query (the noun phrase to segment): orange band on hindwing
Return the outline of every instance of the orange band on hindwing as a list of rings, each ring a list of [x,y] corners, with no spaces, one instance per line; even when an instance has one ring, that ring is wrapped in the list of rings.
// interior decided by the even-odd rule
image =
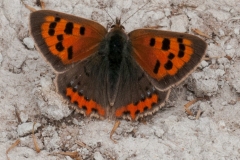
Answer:
[[[82,95],[79,95],[79,93],[74,91],[73,88],[69,87],[66,90],[66,96],[70,98],[71,103],[77,104],[78,107],[84,110],[85,110],[86,115],[88,116],[93,112],[97,112],[100,116],[104,117],[105,115],[105,110],[97,103],[91,99],[90,100],[86,98]]]
[[[136,116],[139,114],[143,113],[148,110],[151,110],[158,102],[158,95],[154,93],[150,96],[146,98],[141,100],[137,103],[133,104],[134,103],[128,104],[130,105],[123,106],[116,110],[115,114],[118,118],[123,116],[125,114],[129,114],[132,120],[135,120]]]

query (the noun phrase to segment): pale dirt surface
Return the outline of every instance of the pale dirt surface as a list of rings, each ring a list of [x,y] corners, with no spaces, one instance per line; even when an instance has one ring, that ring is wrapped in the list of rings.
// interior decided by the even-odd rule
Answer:
[[[52,155],[52,153],[67,151],[78,151],[83,159],[116,159],[120,160],[129,159],[139,160],[166,159],[240,159],[240,104],[239,100],[240,86],[240,0],[174,0],[170,1],[164,0],[154,0],[131,17],[127,22],[123,24],[128,32],[138,28],[152,27],[156,28],[189,33],[198,35],[191,30],[197,28],[210,37],[201,37],[209,44],[206,54],[207,58],[191,76],[180,85],[174,89],[165,108],[147,119],[145,123],[122,121],[113,137],[119,143],[114,143],[108,137],[115,121],[106,120],[102,121],[85,118],[69,109],[67,103],[56,93],[53,81],[55,74],[51,68],[40,55],[33,45],[33,41],[30,37],[29,32],[28,20],[30,12],[19,0],[0,0],[0,127],[0,159],[6,159],[5,152],[19,137],[22,142],[8,153],[11,160],[38,159],[48,159],[53,160],[62,159],[71,160],[69,156]],[[94,0],[60,0],[56,1],[44,0],[47,9],[59,11],[94,20],[106,26],[113,22],[102,8],[106,9],[113,18],[120,17],[125,20],[147,1],[143,0],[125,0],[121,1],[115,0],[98,0],[102,7]],[[192,105],[194,112],[200,109],[203,113],[198,121],[186,115],[183,109],[183,105],[197,97],[208,97]],[[34,148],[31,132],[33,122],[37,122],[35,132],[41,152],[37,153]],[[37,9],[41,9],[35,4],[36,0],[25,0],[24,2]],[[79,146],[77,142],[84,142],[88,147]]]

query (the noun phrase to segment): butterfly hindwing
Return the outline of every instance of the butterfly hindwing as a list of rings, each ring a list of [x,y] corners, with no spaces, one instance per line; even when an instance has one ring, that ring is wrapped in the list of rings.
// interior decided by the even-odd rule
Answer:
[[[54,69],[58,71],[63,71],[69,67],[73,63],[80,61],[84,59],[93,53],[97,52],[99,48],[99,44],[102,40],[107,32],[105,28],[99,24],[93,21],[67,14],[54,11],[46,10],[36,11],[30,14],[30,27],[31,33],[34,39],[37,46],[43,55],[51,64]]]
[[[106,94],[106,83],[107,66],[102,61],[102,57],[95,54],[80,62],[76,64],[67,71],[59,74],[56,79],[57,89],[60,94],[65,98],[69,99],[71,103],[75,104],[77,110],[85,115],[89,116],[102,117],[106,117],[107,112],[106,108],[109,108],[109,105]]]
[[[118,118],[125,118],[133,120],[136,120],[142,117],[152,114],[158,110],[164,105],[167,98],[171,90],[163,91],[158,91],[149,80],[147,76],[144,72],[134,60],[131,56],[127,56],[123,60],[121,66],[119,80],[119,85],[116,99],[113,107],[113,111],[115,112],[114,116]],[[130,55],[130,53],[126,54]]]
[[[201,61],[204,56],[206,48],[206,44],[204,41],[197,37],[189,34],[173,32],[157,30],[147,29],[139,29],[133,31],[129,33],[130,40],[133,48],[132,54],[138,63],[148,74],[152,78],[152,82],[161,90],[165,90],[181,82],[188,75],[194,70]]]

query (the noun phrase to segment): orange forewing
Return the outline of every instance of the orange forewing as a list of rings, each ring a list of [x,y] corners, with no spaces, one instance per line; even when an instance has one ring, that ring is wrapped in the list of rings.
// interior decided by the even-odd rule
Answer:
[[[206,47],[206,43],[204,41],[197,37],[189,34],[173,32],[157,30],[147,29],[138,29],[140,30],[135,30],[129,33],[130,40],[133,48],[133,56],[141,67],[153,78],[160,82],[165,78],[165,87],[159,89],[164,89],[169,87],[174,84],[183,79],[196,67],[201,60],[204,55]],[[168,81],[172,76],[172,80]],[[176,79],[176,81],[173,80]]]
[[[63,70],[63,67],[86,58],[90,55],[98,51],[100,42],[102,41],[107,32],[105,28],[99,24],[90,20],[58,12],[46,10],[40,10],[32,13],[30,17],[31,32],[37,45],[42,53],[49,61],[55,69],[59,71]]]
[[[73,23],[72,33],[67,35],[64,31],[68,22],[67,20],[63,19],[56,23],[56,25],[54,29],[54,35],[49,35],[49,31],[50,27],[51,24],[55,23],[54,19],[56,18],[53,16],[48,16],[46,17],[45,18],[46,22],[42,24],[41,28],[42,32],[41,33],[43,38],[44,38],[47,45],[52,54],[56,55],[56,56],[60,57],[63,63],[66,64],[72,63],[83,59],[85,58],[92,53],[96,52],[98,48],[99,43],[102,39],[104,37],[98,36],[97,32],[89,27],[84,27],[84,24],[81,24]],[[58,42],[62,42],[63,50],[57,50],[56,45]],[[68,50],[71,46],[72,48],[72,54],[73,54],[71,58],[70,59],[68,55],[69,51]],[[85,28],[84,34],[82,35],[80,34],[80,30],[81,26]],[[58,36],[62,34],[62,41],[59,40]]]
[[[177,73],[178,69],[183,67],[183,65],[189,61],[192,54],[193,54],[193,50],[191,47],[191,43],[189,40],[185,40],[184,39],[185,43],[181,43],[185,45],[185,53],[186,53],[181,59],[177,56],[180,49],[179,48],[179,43],[177,42],[177,38],[170,38],[168,37],[171,43],[170,45],[170,49],[166,51],[162,50],[161,51],[162,45],[162,41],[163,43],[164,38],[160,37],[156,37],[155,39],[156,41],[154,46],[150,48],[149,44],[151,37],[149,36],[144,39],[145,40],[138,39],[132,42],[133,46],[138,46],[135,49],[136,57],[141,66],[145,68],[151,76],[159,80],[160,79],[167,75],[174,75]],[[159,71],[156,73],[153,72],[155,65],[156,60],[160,60],[160,64],[165,64],[167,63],[169,59],[168,57],[171,52],[175,57],[172,61],[173,65],[172,69],[168,70],[167,71],[164,65],[160,65]]]

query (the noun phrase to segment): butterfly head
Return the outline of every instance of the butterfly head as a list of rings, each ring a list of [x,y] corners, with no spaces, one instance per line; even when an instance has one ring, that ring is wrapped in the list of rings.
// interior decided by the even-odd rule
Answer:
[[[116,30],[125,30],[125,27],[121,25],[121,19],[120,18],[116,18],[116,23],[115,24],[111,26],[111,31]]]

